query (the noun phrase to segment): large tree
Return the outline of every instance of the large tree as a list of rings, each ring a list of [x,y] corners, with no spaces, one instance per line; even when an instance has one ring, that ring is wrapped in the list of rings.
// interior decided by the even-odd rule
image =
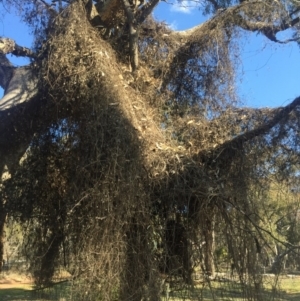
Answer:
[[[187,283],[192,283],[192,272],[195,265],[201,266],[205,280],[214,275],[214,247],[216,230],[225,239],[234,269],[238,272],[241,282],[252,281],[256,290],[260,288],[258,257],[267,230],[261,227],[258,204],[253,196],[254,189],[269,186],[269,175],[285,179],[299,171],[299,97],[285,107],[273,109],[238,108],[234,86],[238,38],[244,30],[261,33],[275,43],[288,42],[277,40],[277,32],[292,28],[294,35],[289,41],[297,41],[300,7],[297,1],[238,1],[208,0],[201,2],[201,10],[212,15],[208,21],[189,30],[176,32],[150,17],[159,0],[139,2],[124,0],[92,1],[32,1],[22,0],[22,15],[25,22],[32,26],[36,42],[32,49],[27,49],[6,38],[0,40],[0,84],[6,91],[0,103],[0,167],[2,173],[8,172],[10,176],[2,177],[0,207],[0,237],[7,215],[24,224],[24,247],[31,262],[31,269],[39,285],[47,284],[53,275],[56,267],[63,263],[80,285],[87,285],[81,300],[101,297],[108,300],[117,296],[121,299],[139,300],[146,298],[157,300],[160,289],[158,281],[161,275],[180,277]],[[31,65],[16,69],[6,57],[7,53],[31,57]],[[259,293],[246,289],[247,296],[259,299]],[[20,1],[6,0],[6,4],[19,8]],[[0,243],[0,258],[4,252]]]

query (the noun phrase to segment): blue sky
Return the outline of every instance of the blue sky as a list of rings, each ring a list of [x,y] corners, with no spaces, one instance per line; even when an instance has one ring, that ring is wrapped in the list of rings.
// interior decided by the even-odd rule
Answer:
[[[274,43],[268,41],[265,37],[252,33],[245,36],[241,41],[241,55],[240,68],[239,72],[241,76],[237,83],[239,95],[246,106],[259,107],[272,107],[286,105],[296,97],[300,95],[300,49],[296,43],[290,43],[286,45],[281,45]],[[166,21],[172,29],[181,30],[190,28],[206,20],[198,9],[168,4],[163,2],[155,9],[154,14],[155,18],[162,21]],[[20,45],[30,47],[32,42],[28,27],[22,23],[19,22],[18,18],[10,14],[0,3],[0,36],[9,37],[13,39]],[[12,57],[13,64],[22,65],[26,61]],[[283,37],[288,35],[283,32]],[[0,89],[0,96],[3,94]],[[180,2],[185,5],[185,1]]]

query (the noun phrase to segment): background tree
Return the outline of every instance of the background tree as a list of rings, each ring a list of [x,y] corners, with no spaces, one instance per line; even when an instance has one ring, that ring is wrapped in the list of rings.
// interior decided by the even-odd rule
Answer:
[[[7,167],[11,175],[1,186],[1,226],[7,213],[24,226],[24,249],[30,260],[30,268],[38,285],[48,285],[57,267],[62,264],[72,275],[76,286],[85,285],[85,289],[77,290],[81,300],[104,299],[157,300],[160,293],[160,273],[183,280],[191,285],[193,268],[201,265],[205,281],[209,282],[215,273],[214,247],[217,223],[224,223],[223,233],[233,265],[243,285],[245,299],[260,299],[261,281],[259,263],[260,245],[268,231],[260,225],[260,207],[253,192],[265,184],[271,174],[282,179],[297,174],[299,167],[299,97],[285,107],[273,109],[238,108],[234,89],[236,44],[241,29],[258,32],[275,42],[280,42],[275,34],[290,27],[294,32],[294,41],[298,38],[299,7],[296,1],[204,1],[204,12],[214,14],[210,20],[192,29],[182,32],[173,31],[149,16],[158,1],[137,2],[110,0],[105,2],[95,1],[23,1],[23,19],[33,27],[36,39],[33,51],[20,47],[10,40],[2,39],[1,54],[1,84],[7,91],[0,104],[0,150],[3,169]],[[32,57],[31,66],[14,70],[5,57],[7,53]],[[7,0],[7,4],[17,7],[21,3]]]

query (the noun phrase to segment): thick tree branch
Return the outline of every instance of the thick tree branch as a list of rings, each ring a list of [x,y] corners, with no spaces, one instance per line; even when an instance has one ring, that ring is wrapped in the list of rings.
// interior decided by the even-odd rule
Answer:
[[[132,71],[134,74],[138,68],[138,63],[139,65],[138,58],[138,32],[134,24],[130,23],[129,26],[129,32],[130,36],[129,45],[130,55],[130,59]]]
[[[133,10],[132,9],[128,0],[122,0],[123,5],[126,15],[129,27],[129,45],[130,59],[132,71],[134,74],[138,68],[138,33],[137,26]]]
[[[15,68],[13,75],[5,92],[5,94],[1,100],[0,98],[0,112],[10,109],[20,104],[30,101],[37,93],[37,78],[34,76],[30,67],[24,66],[26,67]]]
[[[8,54],[10,53],[17,56],[23,56],[33,58],[35,58],[35,53],[28,48],[20,46],[13,41],[13,40],[8,38],[0,37],[0,53],[3,54]]]
[[[13,75],[9,82],[2,99],[0,99],[0,174],[2,174],[4,164],[6,165],[10,173],[13,173],[20,159],[26,150],[34,134],[40,126],[40,115],[43,110],[46,110],[46,101],[38,97],[37,78],[34,76],[30,67],[26,66],[24,67],[14,68]]]
[[[22,47],[18,45],[11,39],[0,37],[0,86],[7,92],[8,85],[13,76],[14,73],[16,69],[9,61],[6,57],[5,55],[10,53],[15,55],[18,56],[25,56],[33,58],[35,57],[35,54],[29,49],[25,47]],[[2,110],[2,107],[3,103],[6,103],[9,96],[4,96],[4,97],[0,102],[0,110]]]
[[[245,30],[252,31],[258,31],[262,33],[269,39],[274,42],[285,43],[288,41],[280,41],[276,38],[276,34],[279,32],[283,31],[294,26],[300,22],[300,18],[298,17],[294,19],[289,22],[285,21],[280,24],[281,25],[276,25],[264,22],[252,22],[247,20],[238,14],[236,17],[237,23],[237,25]],[[290,41],[292,40],[287,40]]]
[[[281,20],[280,24],[276,25],[277,24],[262,21],[258,21],[247,19],[247,14],[245,15],[245,10],[249,9],[249,6],[261,5],[264,3],[261,1],[254,2],[245,2],[235,6],[228,8],[224,10],[220,13],[215,15],[215,17],[202,24],[196,26],[188,30],[184,31],[175,31],[171,34],[174,36],[178,35],[179,39],[182,35],[187,36],[185,37],[194,35],[197,32],[204,29],[204,27],[209,30],[213,29],[217,26],[221,26],[228,27],[228,25],[235,25],[245,30],[254,32],[258,31],[264,34],[268,38],[273,41],[279,42],[275,36],[278,32],[283,31],[296,25],[300,23],[300,17],[291,18],[291,16],[289,20]]]
[[[126,13],[127,21],[130,23],[134,23],[135,21],[134,13],[133,12],[131,8],[131,6],[128,0],[122,0],[123,5],[125,13]]]
[[[296,107],[300,106],[300,96],[296,98],[295,98],[293,102],[292,102],[284,108],[278,109],[278,113],[268,122],[257,128],[251,131],[245,133],[239,136],[238,136],[229,142],[228,141],[228,145],[235,144],[240,145],[238,144],[246,142],[258,136],[265,134],[269,131],[276,125],[284,118],[293,111]],[[226,143],[222,144],[226,146]]]
[[[209,150],[199,154],[202,161],[206,161],[206,162],[211,160],[215,161],[215,158],[210,155],[213,154],[218,154],[218,160],[226,157],[227,161],[236,156],[236,153],[242,150],[244,143],[248,142],[256,137],[263,135],[267,133],[276,125],[283,119],[287,117],[296,107],[300,106],[300,96],[296,98],[295,97],[294,101],[285,107],[278,109],[278,113],[269,121],[258,127],[252,130],[238,136],[229,141],[227,141],[216,148]]]
[[[252,32],[259,31],[271,40],[277,42],[276,33],[291,27],[299,23],[299,19],[298,17],[291,20],[282,20],[279,25],[272,23],[262,21],[258,22],[254,14],[249,16],[249,11],[253,12],[257,11],[257,15],[266,5],[263,1],[252,1],[248,2],[244,2],[235,6],[228,8],[217,14],[209,20],[188,30],[182,31],[174,31],[164,37],[167,41],[169,38],[174,45],[174,39],[177,40],[177,50],[170,63],[170,67],[168,72],[164,78],[162,85],[163,90],[169,83],[172,76],[176,73],[180,77],[180,72],[186,68],[186,63],[192,58],[196,58],[193,49],[199,49],[208,41],[207,36],[214,31],[224,31],[225,35],[227,34],[229,40],[231,39],[230,34],[238,27]],[[281,42],[285,43],[292,40]],[[267,11],[265,15],[267,18]]]
[[[138,10],[136,17],[136,23],[138,24],[142,24],[145,20],[152,12],[156,6],[159,2],[161,0],[151,0],[148,2]]]

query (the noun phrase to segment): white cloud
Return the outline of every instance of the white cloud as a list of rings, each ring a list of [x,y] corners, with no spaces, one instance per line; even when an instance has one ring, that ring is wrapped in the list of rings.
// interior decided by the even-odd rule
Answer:
[[[190,1],[184,0],[182,1],[176,1],[176,3],[172,5],[171,10],[171,11],[175,12],[179,12],[187,14],[191,13],[192,9],[192,7]]]

